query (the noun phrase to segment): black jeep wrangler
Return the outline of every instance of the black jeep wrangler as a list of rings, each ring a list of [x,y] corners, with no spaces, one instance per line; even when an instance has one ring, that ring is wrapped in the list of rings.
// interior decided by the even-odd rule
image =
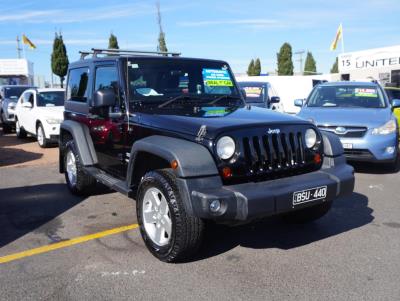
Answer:
[[[341,143],[334,134],[322,133],[310,122],[291,116],[246,105],[228,64],[224,61],[184,58],[175,53],[151,53],[117,50],[92,49],[90,53],[83,53],[80,61],[71,64],[68,71],[65,108],[65,120],[60,126],[60,172],[65,174],[67,184],[72,193],[81,194],[90,193],[97,181],[136,200],[137,216],[142,236],[147,247],[160,260],[168,262],[178,261],[193,254],[201,244],[206,219],[228,224],[245,223],[256,219],[279,214],[291,221],[304,222],[315,220],[328,212],[334,199],[352,193],[354,186],[353,168],[346,164]]]

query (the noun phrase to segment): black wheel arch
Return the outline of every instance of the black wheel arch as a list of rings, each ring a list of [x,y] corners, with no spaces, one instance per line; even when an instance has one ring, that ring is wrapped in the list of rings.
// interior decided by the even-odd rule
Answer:
[[[131,149],[130,155],[130,159],[127,172],[127,182],[129,186],[135,188],[138,184],[145,173],[152,170],[167,168],[171,168],[171,162],[176,160],[178,164],[177,168],[173,170],[175,175],[180,178],[202,177],[218,175],[218,171],[213,158],[208,149],[200,144],[182,139],[163,136],[155,135],[140,140],[134,143]]]
[[[81,159],[82,164],[85,166],[89,166],[97,164],[98,161],[93,142],[90,135],[89,128],[84,124],[79,123],[75,121],[69,120],[64,120],[60,126],[59,145],[59,169],[60,173],[64,173],[64,163],[63,159],[64,155],[64,146],[67,141],[72,139],[76,142],[79,141],[79,143],[75,143],[77,151]]]

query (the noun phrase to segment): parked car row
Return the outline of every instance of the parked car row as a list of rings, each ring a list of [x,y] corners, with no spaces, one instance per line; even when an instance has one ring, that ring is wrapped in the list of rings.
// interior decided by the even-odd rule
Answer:
[[[18,138],[25,138],[28,134],[37,138],[38,143],[40,147],[44,148],[50,145],[58,142],[59,133],[60,129],[60,125],[63,120],[64,102],[64,89],[39,89],[28,86],[3,86],[0,89],[1,100],[1,120],[4,133],[10,133],[14,128]]]

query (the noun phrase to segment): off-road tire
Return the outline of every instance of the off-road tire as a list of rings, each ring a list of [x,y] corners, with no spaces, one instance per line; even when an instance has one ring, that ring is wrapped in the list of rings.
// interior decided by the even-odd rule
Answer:
[[[301,224],[311,222],[316,220],[324,216],[330,210],[332,205],[332,201],[328,201],[314,206],[305,208],[285,214],[282,217],[285,222],[297,224]]]
[[[23,129],[25,128],[21,127],[18,119],[16,119],[16,135],[18,139],[23,139],[27,137],[27,132]]]
[[[63,151],[64,169],[65,178],[67,185],[68,189],[75,195],[79,195],[80,196],[84,195],[88,195],[93,192],[96,186],[96,179],[89,175],[84,171],[82,163],[73,140],[68,140],[70,141],[65,142],[62,147]],[[75,183],[71,183],[68,176],[67,169],[67,156],[69,151],[71,151],[75,158],[76,172],[76,179]]]
[[[147,247],[153,255],[163,262],[178,262],[188,259],[197,252],[202,242],[204,231],[204,222],[199,218],[187,214],[184,204],[179,192],[176,182],[176,178],[170,169],[163,169],[149,172],[145,174],[141,181],[138,191],[136,200],[137,214],[137,219],[140,226],[140,231],[143,239]],[[147,190],[154,187],[161,191],[166,198],[170,214],[172,227],[171,236],[169,242],[164,246],[159,246],[153,242],[146,232],[143,221],[143,204],[144,196]]]
[[[36,130],[36,134],[38,145],[42,148],[46,148],[48,147],[50,143],[48,139],[46,138],[44,129],[42,124],[40,123],[38,123]],[[39,131],[42,131],[43,138],[43,142],[42,143],[40,142],[38,136],[39,138]]]

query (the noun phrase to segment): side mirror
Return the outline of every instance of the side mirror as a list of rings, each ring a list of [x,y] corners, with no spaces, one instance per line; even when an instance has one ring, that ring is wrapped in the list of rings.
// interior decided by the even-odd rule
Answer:
[[[244,88],[241,88],[240,91],[244,99],[246,99],[247,95],[246,92]]]
[[[392,110],[399,108],[400,108],[400,99],[393,99],[392,102]]]
[[[23,102],[22,105],[22,107],[26,108],[30,108],[28,109],[32,108],[32,103],[28,102]]]
[[[116,103],[116,94],[110,89],[107,89],[103,90],[99,90],[94,93],[93,102],[93,107],[107,107],[114,106]]]
[[[270,103],[279,103],[280,101],[280,97],[276,96],[272,96],[270,99]]]
[[[298,99],[294,100],[294,105],[298,107],[303,107],[304,103],[304,100],[302,99]]]

